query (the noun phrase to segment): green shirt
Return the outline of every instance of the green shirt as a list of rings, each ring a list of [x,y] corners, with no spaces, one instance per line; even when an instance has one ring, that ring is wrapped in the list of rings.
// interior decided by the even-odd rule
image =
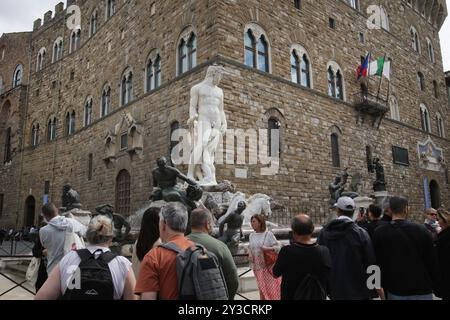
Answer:
[[[203,245],[206,249],[210,251],[216,255],[222,268],[224,275],[230,300],[233,300],[238,288],[239,283],[238,279],[237,268],[235,264],[234,260],[227,246],[221,241],[216,239],[205,233],[199,233],[195,232],[188,235],[188,238],[194,242]]]

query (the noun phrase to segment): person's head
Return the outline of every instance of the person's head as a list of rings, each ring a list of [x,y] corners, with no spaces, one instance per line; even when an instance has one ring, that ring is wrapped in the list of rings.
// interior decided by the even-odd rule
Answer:
[[[55,217],[59,215],[58,208],[52,203],[47,203],[49,204],[45,204],[42,208],[42,214],[45,220],[48,221]]]
[[[369,220],[373,221],[376,220],[380,219],[380,218],[382,214],[382,210],[378,205],[372,204],[371,204],[368,209],[368,214]]]
[[[215,65],[208,67],[206,77],[212,79],[212,83],[215,85],[218,85],[222,79],[223,71],[223,67],[222,67],[218,65]]]
[[[356,207],[355,203],[353,199],[349,197],[343,197],[339,198],[335,206],[336,206],[337,216],[346,216],[352,218],[353,218],[354,212],[356,208]]]
[[[88,244],[108,247],[112,242],[113,237],[114,237],[112,221],[111,219],[105,216],[101,215],[97,215],[91,219],[86,232],[86,237]]]
[[[257,232],[265,232],[266,230],[266,223],[264,215],[258,214],[256,214],[251,217],[251,225],[254,231]]]
[[[237,213],[239,213],[239,214],[243,212],[246,208],[246,204],[245,201],[239,201],[237,205]]]
[[[191,212],[190,220],[191,230],[194,232],[200,232],[210,234],[212,231],[213,226],[212,223],[212,215],[210,211],[204,208],[197,208]]]
[[[425,214],[427,219],[433,222],[437,221],[437,210],[436,210],[432,208],[429,208],[425,210]]]
[[[296,237],[311,237],[314,231],[314,225],[311,218],[307,215],[305,214],[302,214],[295,216],[291,224],[291,227],[293,232],[294,240],[295,238]]]
[[[392,217],[392,213],[390,209],[390,202],[391,196],[387,196],[383,201],[382,205],[383,215],[386,215]]]
[[[389,209],[392,214],[392,217],[406,218],[408,214],[408,201],[406,198],[402,197],[391,197],[390,201],[389,202]]]
[[[163,156],[157,159],[157,165],[159,168],[163,168],[166,167],[167,163],[167,159]]]
[[[186,207],[182,203],[176,202],[169,202],[163,207],[160,212],[160,216],[159,227],[161,240],[165,243],[171,235],[178,234],[184,234],[186,230],[187,226],[188,218],[188,213]]]
[[[159,226],[159,216],[160,208],[152,207],[144,213],[142,218],[140,231],[136,245],[136,255],[141,262],[145,256],[159,238],[160,237]]]
[[[439,224],[442,229],[442,230],[446,229],[450,227],[450,212],[443,209],[439,209],[438,211],[437,209],[438,220]]]

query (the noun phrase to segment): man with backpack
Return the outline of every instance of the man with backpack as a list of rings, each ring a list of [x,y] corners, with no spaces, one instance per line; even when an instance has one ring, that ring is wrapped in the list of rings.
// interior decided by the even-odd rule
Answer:
[[[305,214],[300,214],[293,219],[291,227],[293,232],[293,240],[290,245],[282,248],[273,269],[273,273],[276,278],[282,276],[281,293],[281,300],[325,300],[327,296],[328,283],[331,266],[331,259],[329,251],[326,247],[318,245],[312,238],[314,230],[314,225],[310,217]]]

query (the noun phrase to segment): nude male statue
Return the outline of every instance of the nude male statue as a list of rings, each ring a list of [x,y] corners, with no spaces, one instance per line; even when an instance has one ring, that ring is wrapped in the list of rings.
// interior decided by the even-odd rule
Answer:
[[[224,97],[222,89],[217,86],[222,78],[223,67],[215,65],[208,67],[206,78],[200,83],[196,85],[191,89],[190,116],[188,123],[190,127],[193,140],[193,147],[191,151],[189,163],[188,178],[198,181],[201,186],[217,185],[214,162],[215,158],[215,153],[220,141],[221,136],[224,135],[227,129],[227,124],[223,101]]]

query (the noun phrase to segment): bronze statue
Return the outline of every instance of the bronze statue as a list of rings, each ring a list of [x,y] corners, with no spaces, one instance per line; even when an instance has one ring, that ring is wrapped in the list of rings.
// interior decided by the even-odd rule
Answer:
[[[112,206],[108,204],[104,204],[97,207],[96,208],[97,213],[106,216],[112,220],[113,224],[114,231],[114,235],[113,242],[122,243],[126,240],[131,230],[131,226],[122,215],[114,213],[114,210]],[[125,226],[125,232],[122,231]]]
[[[220,224],[219,229],[219,240],[225,243],[229,248],[232,254],[237,254],[238,246],[240,239],[243,239],[242,225],[244,221],[244,217],[242,213],[246,208],[246,203],[243,201],[239,201],[237,207],[237,209],[226,217]],[[224,227],[227,223],[227,229],[224,234]]]
[[[347,167],[342,173],[337,174],[337,175],[334,182],[329,185],[330,199],[329,203],[332,208],[335,204],[336,204],[338,199],[341,197],[346,196],[351,198],[355,198],[358,197],[358,193],[354,192],[345,192],[345,188],[349,176],[348,171],[347,173],[348,169]]]
[[[374,183],[373,182],[373,187],[375,192],[384,191],[386,191],[386,183],[384,171],[384,168],[379,158],[374,158],[373,161],[372,171],[371,172],[375,171],[376,175],[376,179]]]
[[[62,207],[66,210],[64,211],[69,211],[76,208],[80,209],[82,206],[80,202],[80,197],[77,191],[75,191],[70,185],[66,185],[63,187],[62,202]]]

